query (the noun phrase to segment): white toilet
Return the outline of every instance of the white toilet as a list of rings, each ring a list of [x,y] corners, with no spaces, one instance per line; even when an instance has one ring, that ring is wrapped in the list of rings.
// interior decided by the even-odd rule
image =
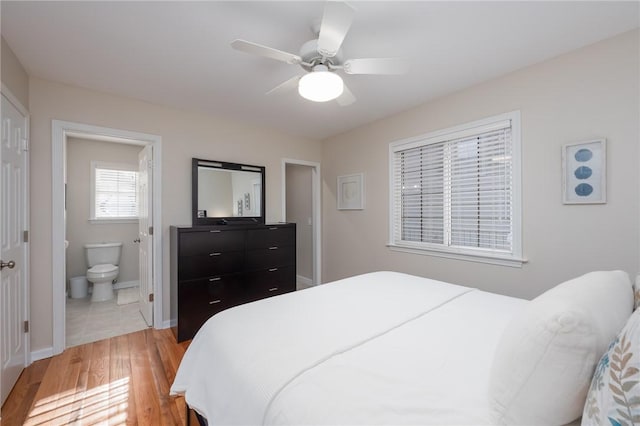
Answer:
[[[85,244],[86,259],[89,267],[87,274],[87,280],[93,283],[93,291],[91,301],[96,302],[106,301],[114,298],[113,282],[117,277],[119,273],[118,266],[121,254],[122,242],[115,242],[113,243],[107,243]]]

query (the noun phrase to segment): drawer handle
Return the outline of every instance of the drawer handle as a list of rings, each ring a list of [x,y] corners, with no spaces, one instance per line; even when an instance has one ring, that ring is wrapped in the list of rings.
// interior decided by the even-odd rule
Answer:
[[[221,301],[219,298],[218,300],[214,300],[209,302],[210,305],[216,304],[221,302]]]
[[[279,228],[277,227],[270,227],[269,230],[276,230]]]
[[[278,270],[278,268],[271,268],[267,271],[272,272],[274,272]]]
[[[268,248],[270,249],[268,250],[277,250],[278,248],[278,246],[273,246]]]
[[[267,291],[271,292],[279,290],[278,289],[278,287],[272,287],[274,288],[271,288]]]
[[[210,278],[209,280],[210,282],[219,281],[221,280],[221,277],[213,277],[215,278]]]
[[[220,252],[216,252],[214,253],[210,253],[209,255],[210,257],[215,256],[220,256],[221,254]]]
[[[213,233],[219,233],[222,231],[218,230],[211,230],[208,232]]]

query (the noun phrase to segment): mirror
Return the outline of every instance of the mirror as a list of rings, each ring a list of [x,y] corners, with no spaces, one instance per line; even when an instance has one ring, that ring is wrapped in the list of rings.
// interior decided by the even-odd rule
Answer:
[[[193,226],[202,225],[214,225],[252,222],[264,224],[265,210],[264,202],[265,196],[264,184],[265,180],[265,167],[192,158],[192,222]]]

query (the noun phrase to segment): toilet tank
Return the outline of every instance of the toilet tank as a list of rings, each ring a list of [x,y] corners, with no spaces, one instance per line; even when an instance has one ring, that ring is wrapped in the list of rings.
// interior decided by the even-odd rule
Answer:
[[[118,265],[120,259],[122,244],[121,242],[113,242],[109,243],[101,243],[85,244],[85,250],[87,263],[89,268],[99,264],[109,264]]]

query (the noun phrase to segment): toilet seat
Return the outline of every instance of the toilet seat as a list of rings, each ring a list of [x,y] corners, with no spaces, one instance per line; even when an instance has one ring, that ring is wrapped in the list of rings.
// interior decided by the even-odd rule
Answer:
[[[118,266],[110,264],[98,264],[87,270],[87,279],[92,282],[108,280],[109,281],[115,279],[118,275],[119,270]]]
[[[88,270],[89,273],[94,273],[101,274],[113,272],[119,269],[118,268],[118,267],[114,265],[110,264],[98,264],[89,269]]]

